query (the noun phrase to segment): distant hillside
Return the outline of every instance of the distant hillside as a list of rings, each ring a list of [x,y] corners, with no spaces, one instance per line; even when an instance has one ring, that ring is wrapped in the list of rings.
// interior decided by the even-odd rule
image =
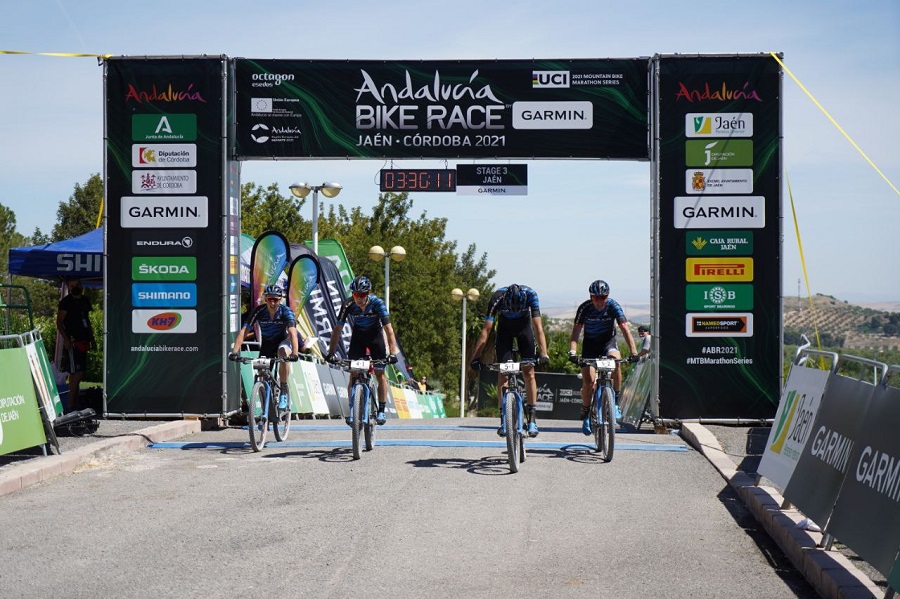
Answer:
[[[877,304],[858,305],[823,294],[816,294],[812,299],[813,308],[811,310],[809,297],[785,296],[783,304],[784,314],[785,344],[800,345],[800,335],[804,334],[815,344],[815,322],[823,346],[828,347],[900,350],[900,302],[881,302]],[[633,329],[639,323],[650,323],[649,305],[623,305]],[[574,309],[555,313],[551,316],[548,328],[552,330],[571,330]]]
[[[820,337],[827,335],[832,339],[829,343],[822,339],[823,345],[847,348],[900,349],[900,311],[881,310],[849,303],[827,295],[817,294],[812,299],[812,309],[809,298],[788,297],[784,298],[784,323],[786,343],[793,343],[792,337],[803,333],[814,343],[815,325],[817,325]],[[896,303],[883,303],[878,306],[900,309]]]

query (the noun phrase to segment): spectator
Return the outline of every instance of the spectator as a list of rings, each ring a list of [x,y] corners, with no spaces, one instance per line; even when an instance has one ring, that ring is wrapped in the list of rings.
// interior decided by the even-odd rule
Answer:
[[[641,341],[638,356],[642,361],[650,354],[652,337],[649,326],[640,325],[637,330]]]
[[[419,381],[418,384],[419,390],[424,393],[425,393],[430,390],[430,389],[427,383],[427,377],[423,375]]]
[[[87,368],[88,351],[95,346],[94,336],[89,317],[92,307],[90,299],[84,295],[80,280],[67,281],[68,293],[59,303],[56,323],[58,332],[63,344],[60,371],[69,373],[68,378],[69,393],[68,398],[68,411],[81,409],[79,398],[79,387]]]

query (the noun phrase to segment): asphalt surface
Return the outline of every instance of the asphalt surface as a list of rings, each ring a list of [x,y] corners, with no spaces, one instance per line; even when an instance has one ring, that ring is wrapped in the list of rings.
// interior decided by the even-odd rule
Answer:
[[[200,431],[199,422],[102,421],[96,435],[59,438],[63,456],[24,455],[0,457],[0,526],[16,541],[0,551],[6,567],[0,572],[0,588],[15,588],[18,597],[122,595],[135,596],[241,596],[251,593],[337,598],[364,587],[372,597],[493,597],[513,594],[515,588],[545,596],[694,597],[864,596],[874,588],[851,564],[824,562],[809,584],[809,545],[802,550],[795,570],[788,561],[792,549],[778,549],[778,535],[758,523],[758,496],[735,484],[735,474],[754,463],[749,429],[689,427],[683,433],[708,461],[674,435],[619,434],[616,457],[610,465],[598,461],[570,421],[542,421],[542,433],[519,474],[510,475],[491,419],[450,419],[441,429],[423,430],[416,426],[435,422],[392,421],[378,433],[379,446],[356,463],[349,454],[347,429],[335,421],[297,421],[289,443],[254,454],[247,449],[245,429]],[[45,548],[37,541],[44,537],[65,550],[64,557],[32,573]],[[69,476],[64,468],[36,481],[33,471],[51,471],[48,462],[78,459]],[[72,591],[71,582],[86,568],[101,573]],[[282,576],[263,575],[274,561],[288,563]],[[798,530],[781,521],[784,537],[794,539]],[[251,582],[243,571],[251,564],[258,569]],[[347,524],[358,513],[358,526]]]

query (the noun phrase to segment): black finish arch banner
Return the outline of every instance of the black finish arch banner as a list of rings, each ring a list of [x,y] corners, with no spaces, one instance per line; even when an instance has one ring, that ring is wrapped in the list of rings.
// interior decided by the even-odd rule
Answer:
[[[648,58],[624,59],[420,61],[335,61],[234,59],[236,96],[235,117],[236,159],[335,158],[485,158],[493,157],[556,158],[649,159],[649,133]]]
[[[769,55],[724,56],[658,56],[655,93],[659,141],[656,155],[658,232],[658,335],[660,416],[664,418],[773,418],[780,395],[782,349],[781,334],[781,75],[778,63]]]

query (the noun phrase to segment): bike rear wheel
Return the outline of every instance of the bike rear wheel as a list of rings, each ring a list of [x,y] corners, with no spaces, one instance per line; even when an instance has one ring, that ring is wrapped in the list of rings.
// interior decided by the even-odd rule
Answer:
[[[609,462],[612,460],[614,451],[616,422],[615,418],[614,397],[612,389],[604,385],[602,393],[603,427],[606,439],[604,455],[604,461]]]
[[[352,429],[352,448],[353,458],[356,460],[360,459],[361,455],[360,440],[361,432],[364,426],[364,415],[365,391],[364,386],[360,383],[353,385],[353,401],[351,429]]]
[[[287,440],[291,425],[291,401],[290,394],[288,394],[288,406],[286,410],[282,411],[277,409],[276,406],[275,416],[272,421],[274,434],[276,441],[282,442]]]
[[[248,427],[251,447],[254,452],[260,452],[265,446],[268,428],[268,419],[270,398],[268,385],[262,381],[257,381],[252,388],[251,395],[248,401]]]
[[[518,472],[521,437],[519,431],[519,403],[517,397],[514,393],[510,392],[505,395],[504,418],[507,432],[506,439],[509,468],[512,473]]]
[[[367,418],[364,425],[364,446],[366,451],[370,451],[373,449],[375,441],[375,431],[376,421],[375,423],[377,409],[376,400],[377,395],[373,389],[369,387],[370,394],[368,403],[370,408],[367,411]]]

